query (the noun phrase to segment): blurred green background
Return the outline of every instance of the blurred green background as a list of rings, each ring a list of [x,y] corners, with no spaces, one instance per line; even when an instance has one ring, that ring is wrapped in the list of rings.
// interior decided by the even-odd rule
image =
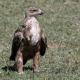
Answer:
[[[80,80],[80,0],[0,0],[0,80]],[[10,70],[8,66],[10,66],[14,64],[14,62],[10,62],[9,60],[9,56],[10,56],[12,40],[14,32],[19,26],[23,22],[25,13],[29,6],[34,6],[43,10],[45,14],[42,16],[40,16],[37,18],[40,23],[41,28],[42,27],[46,34],[48,39],[48,45],[49,47],[46,52],[45,56],[41,58],[40,71],[39,73],[34,73],[30,70],[26,68],[29,68],[27,67],[32,65],[32,61],[28,61],[25,66],[24,73],[23,75],[20,75],[15,71]]]

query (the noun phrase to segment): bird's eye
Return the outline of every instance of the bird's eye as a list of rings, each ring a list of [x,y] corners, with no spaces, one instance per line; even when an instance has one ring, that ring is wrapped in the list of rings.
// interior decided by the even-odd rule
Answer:
[[[32,11],[38,11],[36,9]]]

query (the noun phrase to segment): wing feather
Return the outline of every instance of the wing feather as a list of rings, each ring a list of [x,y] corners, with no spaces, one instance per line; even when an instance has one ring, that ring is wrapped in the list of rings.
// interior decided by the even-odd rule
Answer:
[[[23,34],[21,30],[17,29],[14,34],[14,37],[12,43],[11,53],[10,60],[15,60],[16,55],[19,48],[20,48],[21,42],[23,38]]]
[[[41,38],[40,51],[40,55],[43,56],[44,56],[45,52],[46,52],[47,44],[47,39],[45,35],[43,34],[42,34]]]

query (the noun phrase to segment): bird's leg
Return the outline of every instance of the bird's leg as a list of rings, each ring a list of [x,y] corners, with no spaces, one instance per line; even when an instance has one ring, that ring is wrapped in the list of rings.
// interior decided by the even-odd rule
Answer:
[[[33,60],[33,71],[35,72],[39,72],[40,59],[40,54],[41,53],[37,52],[34,57]]]
[[[23,59],[22,52],[19,50],[17,53],[15,63],[16,70],[20,73],[18,74],[23,74]]]

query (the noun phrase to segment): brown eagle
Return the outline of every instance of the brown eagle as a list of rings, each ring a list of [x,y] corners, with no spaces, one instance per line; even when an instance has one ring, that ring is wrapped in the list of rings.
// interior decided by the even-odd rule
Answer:
[[[38,9],[34,7],[30,7],[27,11],[26,16],[25,14],[25,18],[23,22],[23,25],[22,25],[15,31],[14,36],[12,43],[12,50],[11,50],[12,52],[10,57],[10,61],[11,60],[15,61],[15,64],[14,65],[16,69],[20,74],[23,73],[23,65],[25,65],[28,60],[33,59],[33,70],[36,71],[37,71],[39,66],[40,60],[40,56],[43,56],[45,53],[47,46],[47,39],[40,27],[38,20],[35,18],[39,15],[42,15],[43,14],[42,10]]]

